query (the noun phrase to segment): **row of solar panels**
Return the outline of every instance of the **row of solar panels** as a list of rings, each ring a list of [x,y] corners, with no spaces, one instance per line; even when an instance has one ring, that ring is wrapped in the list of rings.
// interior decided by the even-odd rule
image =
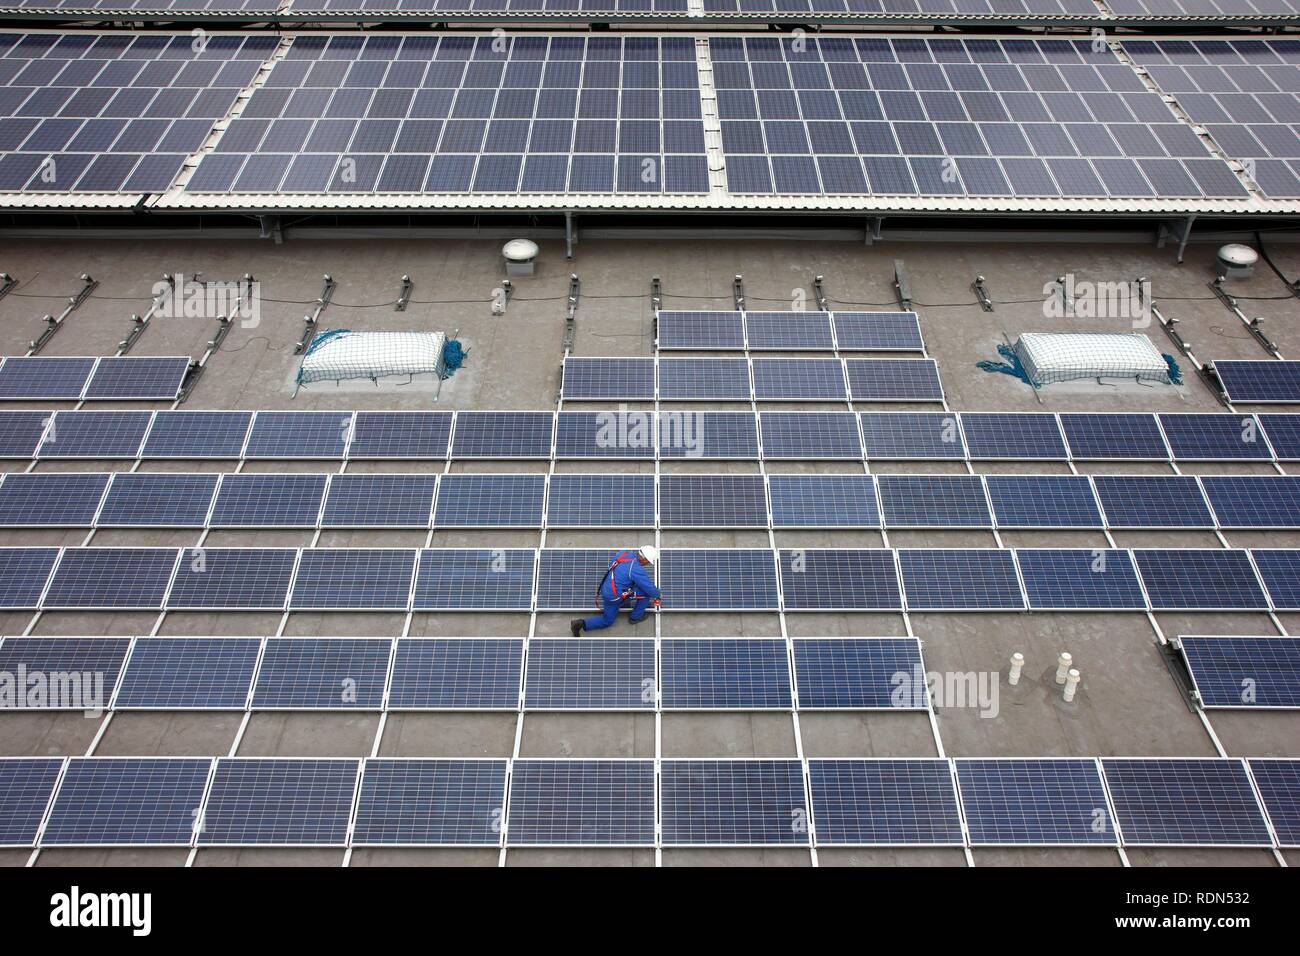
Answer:
[[[75,757],[0,759],[0,844],[20,846],[364,846],[368,845],[591,846],[718,846],[996,846],[1001,845],[1294,847],[1300,843],[1300,760],[1220,758],[809,759],[806,766],[798,759],[369,759]]]
[[[661,350],[724,351],[760,350],[871,351],[925,351],[918,318],[915,312],[733,311],[713,311],[672,310],[656,312],[656,347]],[[568,359],[576,364],[596,360]]]
[[[1186,610],[1259,611],[1300,609],[1300,550],[1284,549],[986,549],[665,549],[657,568],[665,611],[795,611]],[[594,607],[596,590],[618,551],[605,548],[563,549],[235,548],[0,548],[0,609],[351,611],[581,611]]]
[[[994,475],[746,475],[554,474],[289,474],[65,473],[9,473],[0,479],[0,527],[192,528],[379,528],[402,529],[497,528],[689,528],[864,529],[883,528],[1116,529],[1300,529],[1300,476]]]
[[[52,357],[11,356],[0,358],[0,400],[176,400],[192,360],[183,356],[151,357],[124,356],[102,357]]]
[[[80,691],[0,701],[0,709],[41,710],[490,710],[652,710],[793,709],[816,710],[845,709],[926,709],[925,694],[897,693],[897,674],[913,678],[923,666],[916,638],[801,638],[794,643],[794,680],[784,639],[663,639],[658,662],[653,640],[538,638],[529,643],[525,668],[524,641],[518,638],[276,638],[231,637],[63,638],[9,637],[0,642],[0,673],[77,676]]]
[[[1208,708],[1257,708],[1290,709],[1300,707],[1300,640],[1290,637],[1240,636],[1185,636],[1177,637],[1173,642],[1182,654],[1192,679],[1194,690],[1202,705]]]
[[[565,358],[561,394],[565,400],[661,400],[871,402],[944,402],[944,394],[936,361],[926,358]]]
[[[0,458],[129,459],[447,459],[602,459],[849,460],[973,460],[1300,461],[1300,414],[1127,413],[863,412],[628,410],[615,411],[303,412],[269,411],[0,411]]]

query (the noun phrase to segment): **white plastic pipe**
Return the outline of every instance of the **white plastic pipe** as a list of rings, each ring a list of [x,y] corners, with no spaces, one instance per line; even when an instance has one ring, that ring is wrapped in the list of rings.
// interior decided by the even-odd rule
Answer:
[[[1065,683],[1068,672],[1072,665],[1072,655],[1068,652],[1062,652],[1058,659],[1058,667],[1055,680],[1058,685]]]
[[[1069,669],[1067,677],[1063,697],[1066,702],[1073,702],[1077,687],[1080,681],[1080,672],[1076,669]]]
[[[1009,684],[1013,686],[1018,684],[1025,661],[1023,654],[1018,651],[1011,656],[1010,663]]]

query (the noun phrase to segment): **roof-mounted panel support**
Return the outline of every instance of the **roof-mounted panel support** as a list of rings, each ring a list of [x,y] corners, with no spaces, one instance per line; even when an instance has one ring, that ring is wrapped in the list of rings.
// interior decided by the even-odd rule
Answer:
[[[1263,330],[1263,317],[1258,317],[1251,319],[1240,309],[1237,299],[1229,294],[1224,287],[1225,276],[1219,276],[1207,284],[1220,301],[1239,319],[1246,329],[1256,340],[1273,358],[1281,360],[1282,356],[1277,346],[1267,336]]]
[[[17,280],[7,273],[0,273],[0,300],[9,294],[9,292],[19,284]]]
[[[59,329],[66,318],[80,307],[97,287],[99,283],[87,274],[83,273],[79,278],[83,281],[83,288],[68,300],[68,304],[65,308],[57,317],[47,314],[44,318],[46,326],[39,337],[30,343],[30,348],[26,355],[31,356],[37,354]]]
[[[401,286],[399,292],[399,297],[394,306],[394,310],[400,312],[405,311],[409,303],[411,294],[413,287],[413,283],[408,274],[401,277]]]
[[[824,276],[820,275],[816,275],[813,282],[815,299],[819,311],[829,311],[829,302],[825,290]]]
[[[567,302],[563,348],[566,355],[572,350],[576,328],[576,313],[581,291],[581,283],[576,273],[571,273],[570,278]]]
[[[971,285],[971,289],[979,301],[982,311],[990,313],[994,311],[994,305],[987,287],[985,277],[978,274]]]
[[[305,351],[314,337],[320,315],[330,303],[336,284],[331,275],[325,274],[323,278],[324,283],[321,296],[316,300],[316,304],[313,312],[304,317],[304,329],[299,342],[295,348],[295,354],[300,354]]]
[[[913,306],[909,280],[904,261],[900,259],[894,259],[894,286],[901,311],[913,311]]]
[[[734,306],[737,311],[744,311],[746,307],[745,304],[745,295],[742,275],[736,274],[733,279],[733,296]]]

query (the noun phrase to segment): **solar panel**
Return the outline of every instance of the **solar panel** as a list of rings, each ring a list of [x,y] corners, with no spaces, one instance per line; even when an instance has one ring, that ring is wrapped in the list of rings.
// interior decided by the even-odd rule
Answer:
[[[650,528],[655,525],[655,484],[653,475],[579,474],[555,474],[550,477],[547,499],[547,526],[553,528],[567,528],[623,527]]]
[[[33,844],[60,773],[63,762],[62,758],[8,758],[0,758],[0,846],[26,847]]]
[[[768,480],[773,522],[775,528],[861,528],[878,527],[880,523],[872,477],[866,475],[771,475]]]
[[[1279,846],[1294,848],[1300,844],[1300,808],[1296,799],[1300,793],[1300,763],[1294,759],[1251,758],[1247,763],[1258,788],[1263,807],[1276,835]]]
[[[978,475],[880,475],[877,480],[886,525],[891,528],[943,527],[960,528],[985,528],[993,526],[982,480]]]
[[[665,710],[792,709],[792,696],[788,655],[784,641],[773,639],[694,639],[662,640],[662,706]]]
[[[39,604],[52,570],[60,554],[60,548],[9,548],[0,548],[0,609],[35,609]]]
[[[1125,846],[1223,845],[1228,846],[1269,846],[1272,841],[1241,759],[1163,758],[1102,758],[1102,768]]]
[[[863,453],[856,418],[851,412],[764,412],[759,415],[763,456],[768,459],[861,459]]]
[[[1128,551],[1096,548],[1092,549],[1017,549],[1015,553],[1031,610],[1146,610],[1147,603]]]
[[[1300,477],[1286,476],[1239,475],[1235,476],[1203,476],[1201,482],[1219,525],[1224,528],[1300,528]]]
[[[944,397],[936,361],[931,359],[877,358],[850,359],[845,360],[852,400],[862,402],[942,402]]]
[[[65,549],[51,581],[43,603],[44,608],[121,608],[160,609],[177,560],[176,548],[159,548],[87,547]]]
[[[1203,705],[1208,708],[1300,708],[1300,643],[1289,637],[1179,636],[1178,642]]]
[[[1054,415],[1041,413],[1028,414],[987,412],[983,413],[961,413],[960,421],[971,459],[1000,460],[1056,460],[1068,458],[1068,454]]]
[[[83,396],[87,400],[157,400],[170,401],[179,397],[181,385],[190,367],[190,358],[185,356],[156,357],[152,356],[115,356],[101,358],[90,377]]]
[[[45,400],[76,399],[80,397],[97,359],[90,357],[72,357],[8,356],[0,366],[0,399],[31,400]]]
[[[782,596],[786,610],[813,611],[838,610],[892,610],[901,608],[897,574],[892,551],[885,549],[818,549],[784,549],[780,550]]]
[[[198,835],[199,845],[341,846],[345,843],[360,764],[354,759],[219,758]]]
[[[529,710],[639,710],[655,708],[655,648],[652,640],[602,639],[534,639],[529,644],[524,689],[525,707]]]
[[[539,474],[446,474],[441,477],[434,517],[434,527],[541,527],[546,478]]]
[[[298,554],[297,549],[211,548],[182,549],[175,578],[167,598],[168,609],[247,610],[279,610],[284,609]]]
[[[156,412],[140,455],[147,458],[222,459],[237,458],[241,456],[253,417],[251,412],[227,411],[180,411],[169,410]]]
[[[1093,481],[1104,511],[1107,525],[1112,528],[1213,528],[1214,521],[1195,477],[1166,475],[1095,476]]]
[[[522,640],[491,638],[418,639],[404,638],[399,640],[394,661],[388,704],[389,710],[518,710],[523,650]]]
[[[759,400],[807,401],[843,401],[848,397],[842,361],[831,358],[754,358],[752,362],[755,398]]]
[[[561,412],[557,414],[555,458],[653,459],[654,455],[654,416],[652,412],[621,409],[617,411],[587,412]]]
[[[1228,414],[1161,414],[1159,419],[1175,459],[1185,461],[1270,459],[1272,455],[1254,417]]]
[[[661,350],[681,349],[694,351],[717,350],[743,350],[745,346],[744,325],[742,313],[717,311],[661,311],[656,314],[657,348]]]
[[[1153,610],[1267,610],[1268,604],[1245,551],[1204,549],[1166,550],[1150,549],[1133,552]]]
[[[1098,766],[1094,759],[1049,758],[1045,759],[956,759],[955,766],[964,816],[972,845],[991,846],[1007,845],[1038,846],[1113,845],[1117,842]]]
[[[655,364],[653,358],[594,358],[569,356],[564,359],[561,396],[567,400],[652,400],[655,394]]]
[[[288,606],[294,610],[405,610],[408,605],[416,555],[415,550],[391,548],[309,548],[302,551]]]
[[[13,473],[5,475],[0,488],[0,527],[89,527],[93,524],[109,480],[109,474]]]
[[[0,710],[69,710],[95,713],[107,709],[130,644],[129,638],[72,638],[12,637],[0,642],[0,674],[7,675],[8,690],[0,701]]]
[[[313,528],[317,525],[328,476],[321,474],[225,474],[222,478],[210,519],[211,527],[249,527],[253,528],[300,527]]]
[[[915,638],[856,638],[794,639],[794,659],[800,709],[836,710],[841,709],[924,709],[926,705],[899,687],[910,686],[922,669],[919,644]],[[906,675],[908,681],[905,686],[899,675]]]
[[[832,319],[837,348],[841,351],[925,351],[917,315],[912,312],[833,312]]]
[[[96,522],[98,527],[203,527],[207,520],[208,512],[219,476],[212,474],[127,473],[119,472],[114,475]]]
[[[451,412],[427,411],[396,411],[392,412],[358,411],[348,453],[349,459],[385,459],[430,460],[444,459],[447,455],[453,416]]]
[[[798,760],[663,760],[661,772],[661,824],[663,845],[725,846],[807,845],[809,841],[808,811],[801,766]]]
[[[777,580],[771,552],[759,549],[666,549],[660,554],[659,583],[663,594],[662,607],[673,610],[775,610],[777,606]],[[591,592],[595,590],[598,579],[591,582]]]
[[[1276,458],[1281,461],[1289,461],[1300,460],[1300,415],[1282,414],[1263,414],[1256,417],[1262,425]]]
[[[271,638],[267,642],[255,684],[252,703],[254,708],[272,710],[378,709],[382,707],[392,643],[389,639],[313,638]]]
[[[658,414],[659,428],[659,456],[665,460],[688,459],[713,459],[746,460],[759,458],[757,422],[752,412],[689,412],[660,410]]]
[[[762,475],[722,475],[662,475],[659,481],[660,525],[665,528],[693,527],[700,528],[745,527],[766,527],[768,522],[765,488]]]
[[[962,459],[967,455],[956,413],[942,412],[862,412],[860,418],[865,448],[868,460],[937,460]]]
[[[38,456],[48,458],[135,458],[140,449],[142,441],[149,427],[152,413],[145,411],[61,411],[57,413],[38,450]]]
[[[589,549],[574,548],[554,549],[541,550],[538,580],[538,609],[550,611],[590,610],[596,606],[596,593],[619,550],[603,548]]]
[[[658,359],[658,391],[660,400],[731,400],[748,401],[751,397],[749,362],[744,358],[666,357]]]
[[[1279,610],[1291,610],[1300,609],[1300,550],[1266,549],[1255,549],[1250,552],[1260,577],[1268,591],[1273,607]]]
[[[818,845],[960,845],[963,839],[961,823],[949,762],[942,759],[865,759],[861,760],[812,760],[808,761]]]
[[[211,763],[207,758],[114,757],[84,758],[71,758],[54,800],[41,840],[42,845],[92,846],[125,845],[190,845],[195,829]]]
[[[452,456],[456,458],[550,458],[554,415],[549,412],[506,412],[462,411],[457,414],[452,445]]]
[[[758,311],[744,313],[747,347],[752,350],[807,350],[832,351],[834,344],[829,312],[789,312]]]
[[[352,839],[352,845],[429,846],[499,846],[501,839],[500,819],[505,810],[506,760],[485,759],[371,759],[365,760]]]
[[[1210,364],[1221,383],[1229,401],[1237,403],[1266,404],[1270,403],[1289,404],[1300,402],[1300,362],[1277,360],[1216,360]]]
[[[977,610],[1022,609],[1024,605],[1011,552],[989,548],[985,549],[904,549],[898,552],[907,606],[910,610]]]
[[[548,760],[516,759],[513,763],[509,792],[508,841],[511,845],[595,845],[620,846],[653,844],[655,839],[655,773],[653,760]]]
[[[258,411],[246,444],[245,456],[252,459],[337,459],[343,457],[352,428],[352,414],[345,412],[292,412]]]
[[[114,703],[114,709],[208,710],[213,709],[244,710],[262,642],[257,638],[151,637],[139,639],[133,649]]]
[[[432,474],[336,474],[331,477],[321,521],[322,527],[428,528],[438,479]]]
[[[998,528],[1101,528],[1103,521],[1089,479],[1081,476],[1031,475],[990,475],[985,479]]]
[[[1059,415],[1061,426],[1069,446],[1071,457],[1077,460],[1167,460],[1170,456],[1155,416],[1148,414],[1063,414]]]
[[[47,412],[35,411],[0,411],[0,458],[30,458],[34,455],[51,417]]]
[[[421,552],[414,593],[414,610],[525,610],[530,609],[535,553],[532,549],[425,549]]]

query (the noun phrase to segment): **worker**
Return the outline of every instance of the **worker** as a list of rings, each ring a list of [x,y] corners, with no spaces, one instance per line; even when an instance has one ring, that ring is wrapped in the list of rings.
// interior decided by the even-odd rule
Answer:
[[[597,591],[597,601],[602,613],[585,619],[579,618],[571,621],[571,632],[576,638],[581,632],[608,628],[614,623],[621,608],[631,602],[630,622],[636,623],[643,619],[649,605],[659,606],[661,593],[648,569],[654,565],[658,557],[658,549],[652,545],[643,545],[637,551],[620,551],[602,578]]]

